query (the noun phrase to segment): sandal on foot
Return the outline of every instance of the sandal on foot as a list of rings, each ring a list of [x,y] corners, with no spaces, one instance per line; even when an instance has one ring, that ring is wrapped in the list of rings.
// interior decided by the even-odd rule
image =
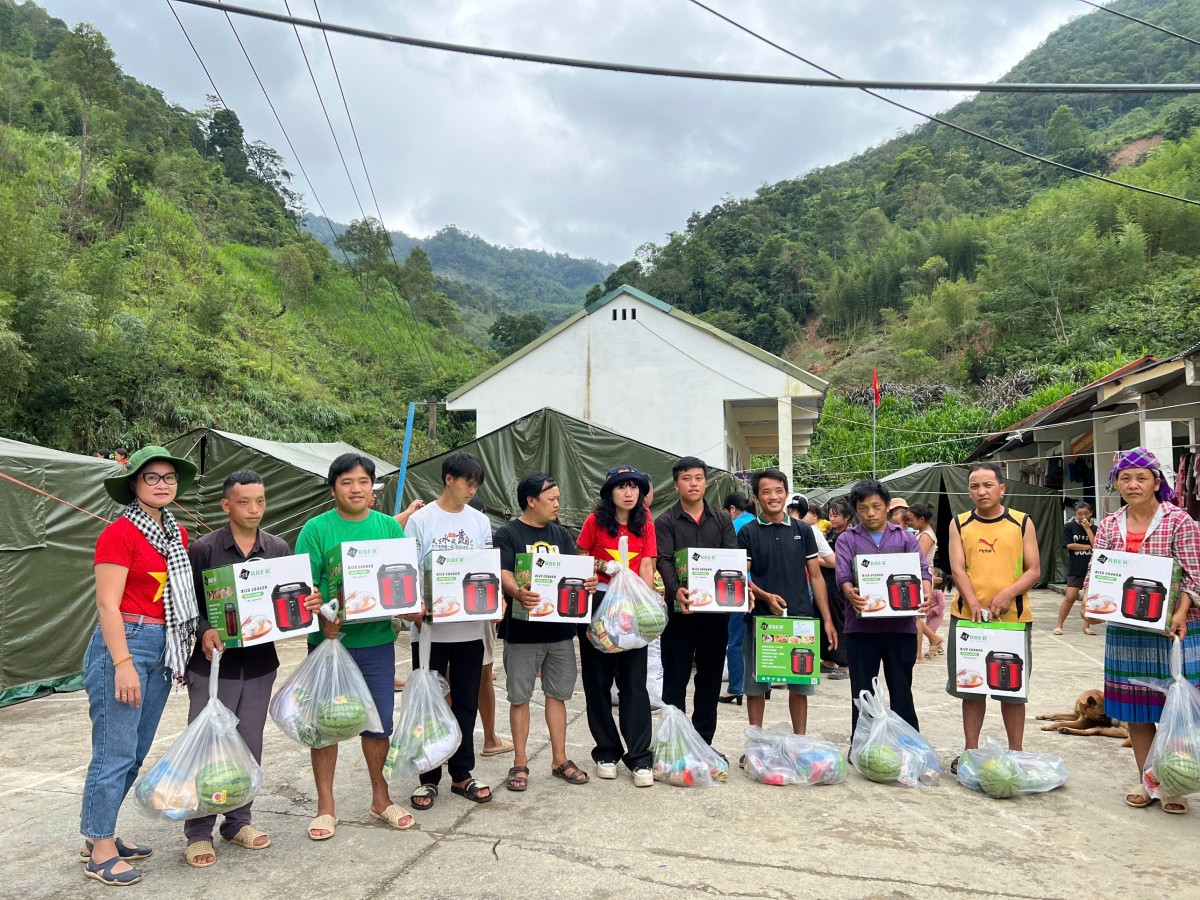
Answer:
[[[567,760],[566,762],[552,769],[552,775],[575,785],[586,783],[589,779],[587,773],[583,771],[571,760]]]
[[[462,787],[451,785],[451,792],[464,798],[476,803],[487,803],[493,798],[489,786],[471,777]],[[488,795],[481,797],[480,795],[483,790],[488,790]]]
[[[950,768],[951,774],[957,775],[961,758],[961,755],[955,757],[951,764]]]
[[[510,740],[501,738],[499,747],[481,750],[481,755],[485,757],[500,755],[514,751],[515,747],[514,743]]]
[[[1188,813],[1188,803],[1186,798],[1162,798],[1160,801],[1161,808],[1165,813],[1182,815]]]
[[[268,835],[250,825],[244,825],[231,837],[222,836],[222,840],[228,843],[234,844],[249,850],[262,850],[270,846],[271,841]],[[257,844],[253,842],[263,837],[267,838],[265,843]]]
[[[117,837],[115,841],[120,859],[130,862],[148,858],[153,852],[151,847],[143,845],[129,844]],[[85,839],[85,849],[80,851],[79,859],[82,864],[90,861],[94,843],[89,840]]]
[[[1064,633],[1061,627],[1057,627],[1052,631],[1053,635],[1060,636]]]
[[[310,821],[307,832],[310,839],[316,841],[322,841],[330,839],[334,836],[339,821],[335,816],[326,814],[317,817]],[[325,834],[314,834],[314,831],[325,831]]]
[[[529,769],[525,766],[512,766],[508,771],[505,784],[506,788],[511,791],[518,792],[522,792],[526,790],[528,786]]]
[[[1093,636],[1098,633],[1092,630],[1090,626],[1086,626],[1083,630],[1083,634]]]
[[[419,811],[423,811],[431,809],[438,794],[438,787],[433,784],[421,784],[413,793],[410,797],[410,803],[413,808]]]
[[[377,813],[371,809],[370,814],[373,818],[384,821],[393,828],[399,830],[408,830],[416,824],[414,816],[404,811],[399,805],[392,803],[381,813]],[[407,819],[407,823],[403,822]]]
[[[1125,801],[1128,806],[1135,808],[1144,808],[1150,805],[1153,800],[1143,783],[1139,783],[1136,788],[1129,791],[1125,797]]]
[[[132,867],[127,871],[119,873],[113,873],[112,868],[118,863],[123,861],[119,854],[102,863],[95,863],[89,859],[86,864],[85,875],[102,883],[109,886],[122,886],[136,884],[142,880],[142,875],[136,867]]]
[[[198,841],[188,844],[185,850],[185,859],[189,866],[197,868],[204,868],[214,865],[216,861],[215,849],[211,841]],[[211,861],[199,861],[201,856],[211,856]]]

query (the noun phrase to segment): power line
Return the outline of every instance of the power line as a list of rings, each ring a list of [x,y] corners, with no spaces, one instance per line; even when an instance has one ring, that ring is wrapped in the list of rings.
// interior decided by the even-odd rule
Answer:
[[[895,107],[956,131],[1021,156],[1083,177],[1157,197],[1173,200],[1200,207],[1200,201],[1166,193],[1083,170],[1034,153],[959,125],[941,117],[926,113],[881,94],[870,88],[880,86],[843,79],[831,70],[792,51],[697,0],[687,1],[706,11],[736,28],[799,61],[831,76],[844,86],[854,85],[867,94]],[[1060,86],[1056,92],[1078,92],[1069,86]]]
[[[368,218],[360,198],[337,135],[298,30],[294,25],[294,33],[326,122],[358,208],[363,219]],[[437,369],[420,333],[416,313],[409,303],[408,308],[413,320],[413,327],[410,328],[404,317],[404,309],[398,288],[393,285],[391,290],[395,295],[400,313],[400,319],[411,341],[418,350],[418,355],[424,354],[426,364],[430,366],[431,370]],[[284,0],[285,7],[290,15],[290,5],[288,0]],[[386,233],[386,228],[381,219],[380,224]],[[393,263],[396,258],[392,255]],[[398,276],[400,271],[397,265]]]
[[[247,7],[229,5],[213,0],[177,0],[182,3],[272,21],[381,41],[447,52],[572,68],[697,80],[813,87],[960,92],[1023,93],[1090,93],[1107,94],[1136,93],[1191,94],[1200,93],[1200,84],[1122,84],[1084,83],[1080,84],[991,82],[977,83],[894,81],[872,79],[825,79],[707,71],[635,65],[505,50],[444,42],[319,21],[304,19]]]
[[[1150,28],[1170,36],[1183,40],[1200,47],[1200,41],[1134,16],[1088,0],[1080,0],[1083,4]]]

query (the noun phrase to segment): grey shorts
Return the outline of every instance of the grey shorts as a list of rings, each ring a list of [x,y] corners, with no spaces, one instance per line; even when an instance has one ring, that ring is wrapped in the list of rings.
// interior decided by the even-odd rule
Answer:
[[[577,668],[573,639],[547,643],[504,643],[503,658],[509,704],[521,705],[530,702],[539,670],[544,694],[548,697],[562,701],[570,700],[574,692],[577,678]]]
[[[957,689],[956,675],[957,669],[955,633],[958,619],[951,617],[950,624],[950,633],[947,639],[947,670],[948,674],[946,689],[950,695],[962,700],[987,700],[987,695],[961,692]],[[1027,688],[1031,680],[1033,666],[1032,645],[1032,623],[1026,623],[1024,631],[1025,653],[1025,676]],[[1027,697],[1011,697],[992,695],[991,698],[1005,704],[1022,705],[1027,704]]]
[[[755,647],[754,643],[756,636],[753,628],[747,628],[743,641],[743,657],[745,676],[743,682],[743,691],[747,697],[764,696],[772,685],[764,682],[758,682],[755,677]],[[816,684],[796,684],[788,684],[788,692],[801,695],[810,696],[816,694]]]

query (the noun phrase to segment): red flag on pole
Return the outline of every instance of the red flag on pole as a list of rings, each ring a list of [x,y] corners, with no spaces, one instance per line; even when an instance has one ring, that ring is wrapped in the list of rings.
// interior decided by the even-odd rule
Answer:
[[[878,377],[877,368],[873,368],[873,393],[875,406],[878,408],[881,404],[881,397]]]

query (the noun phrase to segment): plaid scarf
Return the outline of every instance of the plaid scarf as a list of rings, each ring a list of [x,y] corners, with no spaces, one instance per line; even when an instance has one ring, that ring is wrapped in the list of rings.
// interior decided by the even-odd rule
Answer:
[[[166,664],[178,679],[182,679],[198,630],[198,609],[191,567],[178,524],[169,510],[163,508],[161,529],[136,500],[125,509],[123,515],[136,527],[153,549],[162,555],[167,564],[167,577],[163,592],[163,606],[166,623]]]
[[[1152,452],[1140,446],[1118,454],[1108,477],[1108,486],[1110,490],[1115,490],[1115,483],[1118,473],[1123,470],[1139,468],[1150,470],[1160,478],[1160,485],[1155,495],[1161,502],[1169,502],[1173,500],[1175,493],[1163,472],[1162,465]]]

